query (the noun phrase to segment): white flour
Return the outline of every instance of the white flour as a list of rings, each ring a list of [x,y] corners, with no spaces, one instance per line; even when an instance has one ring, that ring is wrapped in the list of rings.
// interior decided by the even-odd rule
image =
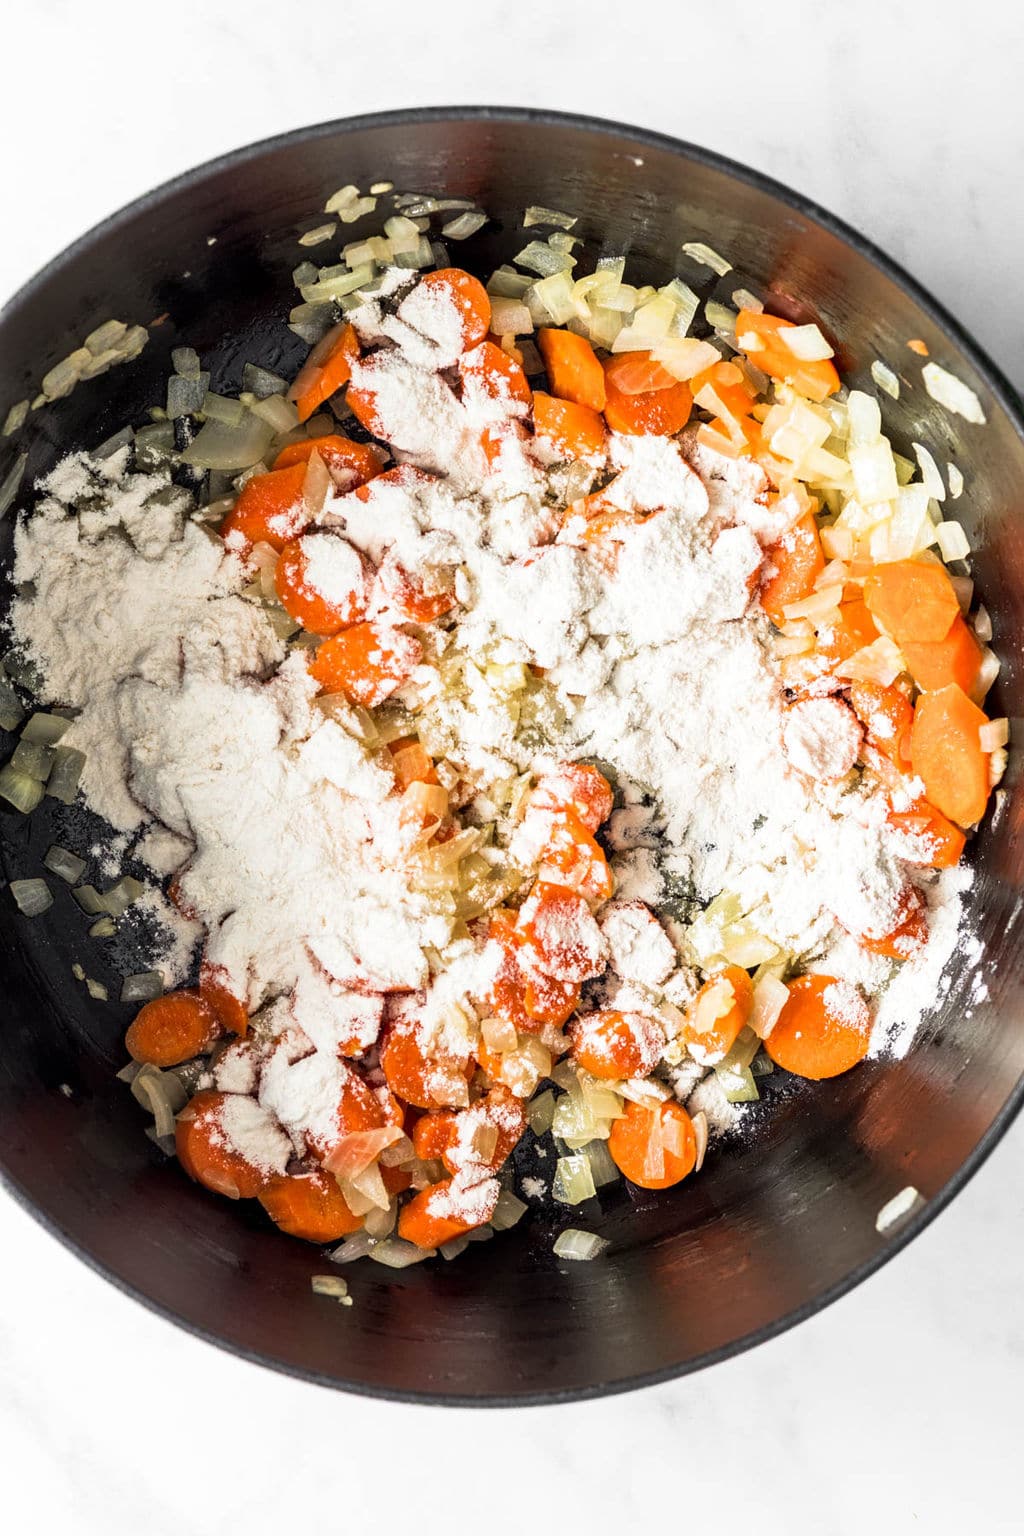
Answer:
[[[889,933],[914,870],[899,860],[887,824],[887,796],[850,778],[861,730],[846,704],[826,698],[788,708],[768,646],[769,624],[753,596],[764,553],[797,514],[785,501],[768,508],[762,471],[684,442],[611,436],[605,505],[648,519],[628,529],[615,554],[584,539],[585,520],[564,507],[565,474],[536,461],[516,425],[525,407],[467,374],[461,395],[433,370],[459,355],[453,308],[413,292],[390,321],[374,300],[352,317],[364,339],[386,336],[402,345],[353,366],[354,385],[376,391],[377,430],[415,470],[370,484],[365,498],[333,492],[319,522],[345,539],[311,531],[304,539],[307,587],[334,603],[362,596],[367,562],[396,564],[431,590],[440,578],[454,580],[456,629],[427,636],[428,654],[401,696],[421,712],[423,738],[481,798],[517,774],[581,756],[606,762],[628,792],[610,827],[618,902],[562,934],[557,915],[542,914],[538,942],[560,952],[567,981],[595,975],[610,954],[618,976],[660,997],[679,961],[673,943],[642,905],[681,892],[703,904],[728,891],[752,928],[779,949],[874,993],[891,971],[848,937]],[[179,866],[178,898],[205,926],[205,951],[252,1010],[287,994],[301,1059],[273,1058],[260,1095],[297,1144],[331,1114],[345,1071],[337,1052],[372,1046],[381,1025],[381,990],[426,986],[425,947],[445,951],[453,919],[408,886],[406,840],[388,761],[365,751],[351,722],[320,713],[301,649],[288,658],[259,605],[240,596],[249,578],[242,558],[192,520],[164,475],[127,476],[123,453],[95,467],[74,456],[49,477],[37,516],[17,529],[15,580],[33,585],[13,606],[13,630],[43,672],[42,699],[82,710],[64,740],[88,754],[82,784],[87,802],[122,833],[144,830],[138,854],[160,876]],[[903,1053],[957,943],[962,871],[926,886],[933,927],[925,952],[900,970],[879,1005],[872,1049]],[[471,952],[433,987],[424,1014],[435,1022],[484,986],[486,966]],[[508,680],[541,669],[533,683],[534,734],[524,733]],[[175,914],[166,969],[180,977],[197,930]],[[708,1121],[723,1129],[740,1113],[702,1084]],[[693,930],[709,955],[721,939],[714,909]],[[504,434],[501,455],[489,469],[479,442],[485,428]],[[80,520],[65,505],[88,492],[93,506]],[[492,1196],[452,1190],[455,1203]]]

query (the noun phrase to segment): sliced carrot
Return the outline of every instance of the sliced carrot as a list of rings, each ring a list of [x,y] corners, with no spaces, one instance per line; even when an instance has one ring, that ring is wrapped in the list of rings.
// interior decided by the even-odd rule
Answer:
[[[538,973],[526,977],[523,995],[523,1006],[534,1026],[547,1024],[559,1027],[567,1021],[579,1005],[580,997],[580,988],[578,984],[562,981],[553,977]]]
[[[718,1062],[729,1052],[750,1017],[753,992],[751,979],[746,970],[734,965],[730,965],[706,980],[687,1010],[679,1037],[682,1042],[694,1048],[693,1053],[697,1060],[708,1063]]]
[[[254,476],[246,482],[235,505],[220,525],[220,534],[226,540],[233,534],[247,544],[266,542],[279,552],[312,521],[303,494],[307,468],[306,463],[300,463]]]
[[[607,435],[604,421],[597,413],[588,407],[535,390],[532,395],[534,432],[537,437],[547,442],[554,453],[565,459],[595,458],[604,456]]]
[[[309,663],[309,672],[325,692],[341,692],[352,702],[369,708],[381,703],[409,680],[422,658],[422,646],[418,640],[400,630],[369,622],[360,622],[323,641]]]
[[[899,768],[909,762],[910,733],[913,721],[913,708],[907,695],[896,686],[863,681],[853,681],[850,686],[849,696],[851,705],[864,726],[872,743]]]
[[[905,560],[880,564],[871,569],[864,581],[864,600],[876,622],[897,643],[938,643],[945,639],[960,611],[957,595],[945,567],[934,561]]]
[[[539,779],[530,797],[530,804],[540,809],[556,811],[572,808],[588,832],[594,833],[610,817],[613,807],[613,794],[609,782],[598,769],[588,764],[565,761]]]
[[[629,395],[650,393],[674,387],[679,380],[656,360],[650,351],[631,351],[615,355],[608,359],[604,367],[606,386],[610,384],[621,393]]]
[[[460,375],[464,383],[471,381],[488,397],[499,402],[517,401],[529,406],[531,402],[531,390],[520,362],[489,339],[463,354],[458,365]]]
[[[338,434],[328,434],[287,445],[278,455],[272,467],[277,469],[308,462],[312,451],[317,450],[340,489],[347,491],[367,483],[381,473],[384,456],[382,450],[374,444],[357,443]]]
[[[438,779],[433,759],[416,737],[406,737],[390,743],[388,748],[391,758],[397,787],[403,791],[411,784],[417,782],[437,784]]]
[[[595,907],[609,899],[614,890],[614,880],[604,851],[584,825],[572,807],[567,807],[554,817],[548,838],[540,859],[538,878],[553,885],[567,887]]]
[[[828,975],[802,975],[789,984],[789,997],[765,1042],[766,1050],[775,1064],[801,1077],[818,1080],[834,1077],[850,1069],[865,1057],[870,1041],[871,1013],[856,989]]]
[[[459,1099],[454,1090],[460,1077],[468,1081],[473,1069],[470,1055],[457,1056],[438,1050],[427,1054],[415,1029],[408,1025],[398,1024],[390,1027],[385,1036],[380,1055],[380,1064],[389,1088],[400,1099],[417,1108],[432,1109],[458,1107]]]
[[[249,1024],[249,1015],[246,1001],[238,995],[232,986],[227,969],[204,958],[200,969],[199,992],[203,1000],[213,1011],[224,1030],[233,1033],[242,1038],[246,1036]]]
[[[629,435],[652,435],[667,436],[676,434],[686,425],[692,411],[693,397],[688,384],[677,380],[669,387],[642,393],[627,393],[617,387],[611,375],[615,359],[609,359],[604,366],[607,396],[604,411],[605,419],[610,430]]]
[[[615,1164],[629,1181],[643,1188],[654,1190],[664,1189],[678,1183],[692,1171],[696,1162],[696,1139],[691,1119],[682,1105],[671,1099],[654,1107],[631,1102],[627,1103],[624,1114],[613,1122],[607,1147]]]
[[[839,604],[837,617],[818,626],[818,654],[832,669],[850,658],[856,652],[879,638],[879,632],[865,603],[858,597]]]
[[[647,1076],[660,1061],[665,1045],[664,1032],[656,1021],[644,1015],[612,1009],[605,1009],[579,1015],[570,1023],[569,1034],[572,1055],[578,1065],[595,1077],[603,1079],[622,1079]]]
[[[315,1243],[326,1243],[338,1240],[362,1227],[363,1219],[351,1211],[334,1176],[318,1168],[307,1172],[274,1176],[258,1194],[259,1201],[278,1227],[289,1235]]]
[[[411,1137],[416,1155],[423,1161],[442,1160],[458,1138],[458,1125],[455,1112],[448,1110],[439,1110],[426,1112],[416,1121]]]
[[[736,323],[737,347],[759,368],[772,377],[788,382],[796,391],[819,403],[838,390],[841,381],[832,360],[806,361],[800,360],[783,339],[782,333],[793,324],[778,317],[741,308]]]
[[[586,338],[566,330],[543,327],[537,332],[537,343],[544,362],[552,395],[599,413],[605,409],[606,389],[604,372],[591,344]]]
[[[497,1180],[488,1178],[464,1200],[452,1196],[453,1179],[447,1179],[420,1192],[400,1210],[398,1222],[398,1235],[419,1247],[433,1249],[486,1223],[493,1212],[500,1190]],[[460,1209],[465,1203],[472,1209],[472,1216],[461,1214]]]
[[[442,586],[437,591],[428,591],[424,581],[413,575],[389,555],[379,569],[378,576],[380,589],[393,613],[403,622],[426,624],[433,622],[455,607],[457,600],[454,590],[454,577],[450,578],[451,584]]]
[[[982,647],[961,615],[957,614],[945,638],[939,642],[928,643],[904,641],[901,648],[917,687],[926,692],[936,691],[954,682],[967,694],[974,697],[981,670],[983,656]]]
[[[222,1033],[222,1026],[212,1007],[195,991],[178,991],[153,999],[142,1007],[127,1031],[125,1041],[127,1049],[134,1060],[164,1068],[175,1066],[209,1050]]]
[[[497,908],[491,915],[488,938],[500,948],[500,956],[484,999],[486,1009],[494,1016],[514,1026],[517,1031],[536,1031],[536,1023],[525,1005],[526,978],[519,964],[515,914]]]
[[[879,937],[859,937],[859,944],[870,953],[899,960],[905,960],[918,953],[927,942],[929,931],[927,908],[923,898],[917,888],[909,885],[905,894],[899,919],[888,933]]]
[[[261,1170],[230,1145],[223,1128],[222,1113],[230,1101],[241,1096],[205,1089],[195,1095],[178,1116],[175,1129],[176,1152],[182,1167],[191,1178],[216,1192],[232,1198],[253,1198],[259,1195],[272,1175]]]
[[[463,352],[473,348],[485,340],[490,328],[491,314],[490,300],[484,287],[477,279],[461,269],[446,268],[426,273],[420,280],[420,286],[433,292],[445,294],[457,309],[461,320]]]
[[[914,839],[913,853],[901,852],[901,856],[908,862],[934,868],[953,868],[959,861],[966,843],[965,834],[924,798],[918,798],[906,811],[890,813],[888,820],[892,826],[906,833]]]
[[[526,1128],[527,1118],[524,1104],[503,1083],[495,1082],[491,1088],[467,1110],[462,1110],[454,1117],[453,1134],[446,1147],[438,1154],[450,1174],[458,1173],[463,1166],[471,1165],[495,1173],[501,1168],[516,1147]],[[491,1133],[486,1151],[474,1144],[474,1130],[485,1130]]]
[[[718,400],[732,416],[742,419],[747,417],[756,399],[756,394],[746,382],[743,373],[735,363],[722,360],[689,379],[689,386],[696,402],[700,403],[698,398],[704,389],[711,389]]]
[[[300,423],[311,417],[319,406],[348,382],[351,376],[351,365],[360,355],[358,336],[350,323],[341,320],[314,347],[288,392],[288,398],[296,403]]]
[[[761,583],[760,596],[762,606],[774,624],[781,627],[785,622],[784,608],[809,596],[813,590],[815,581],[826,565],[817,526],[812,514],[807,513],[765,554],[765,570],[770,572]]]
[[[312,634],[330,636],[344,628],[365,619],[371,578],[369,564],[361,553],[333,532],[318,532],[289,542],[281,552],[275,571],[275,587],[280,601],[286,612]],[[343,599],[331,601],[310,584],[308,566],[311,540],[316,540],[319,547],[341,551],[352,570],[351,589]]]
[[[320,1160],[327,1159],[335,1146],[345,1137],[363,1131],[379,1129],[388,1122],[381,1102],[364,1079],[354,1067],[348,1067],[341,1080],[338,1100],[330,1131],[305,1132],[308,1151]]]
[[[940,690],[920,695],[915,707],[911,741],[911,762],[914,774],[922,780],[927,800],[952,821],[962,827],[971,826],[983,817],[989,793],[989,755],[980,748],[979,731],[988,718],[955,683]]]
[[[519,913],[516,929],[522,943],[523,965],[567,982],[578,983],[600,973],[604,966],[604,944],[586,901],[576,893],[561,885],[538,881]]]
[[[359,500],[365,503],[371,503],[395,489],[414,494],[417,488],[439,478],[412,465],[396,465],[374,477],[373,481],[357,487],[352,494]]]

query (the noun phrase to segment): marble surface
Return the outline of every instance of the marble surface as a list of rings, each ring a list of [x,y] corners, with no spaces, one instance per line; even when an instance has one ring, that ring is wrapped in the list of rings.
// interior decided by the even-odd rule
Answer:
[[[31,1536],[66,1530],[81,1536],[200,1536],[312,1528],[364,1531],[398,1513],[430,1532],[476,1522],[497,1534],[541,1525],[564,1536],[618,1530],[658,1517],[697,1531],[723,1531],[750,1515],[762,1536],[859,1536],[867,1524],[880,1533],[1024,1530],[1016,1499],[1024,1328],[1024,1124],[1017,1125],[955,1205],[897,1261],[827,1312],[759,1350],[691,1379],[600,1403],[489,1414],[413,1408],[346,1398],[272,1375],[193,1340],[120,1296],[57,1245],[0,1193],[0,1462],[5,1529]],[[489,100],[597,112],[700,141],[793,184],[853,222],[902,261],[959,315],[1019,385],[1024,384],[1024,331],[1018,322],[1024,202],[1011,191],[1021,163],[1024,14],[1001,4],[900,6],[866,0],[853,7],[784,0],[770,9],[724,0],[710,8],[653,0],[644,9],[452,0],[441,10],[393,0],[378,35],[374,10],[343,3],[292,11],[266,1],[179,0],[165,9],[109,0],[40,0],[5,12],[5,84],[0,97],[6,240],[0,243],[0,297],[92,223],[152,185],[222,150],[307,122],[393,106]],[[971,39],[998,39],[982,60]]]

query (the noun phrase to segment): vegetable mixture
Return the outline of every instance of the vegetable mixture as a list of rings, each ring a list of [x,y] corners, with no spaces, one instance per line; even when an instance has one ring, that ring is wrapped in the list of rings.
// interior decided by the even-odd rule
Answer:
[[[287,675],[374,775],[372,791],[335,779],[336,789],[387,809],[363,834],[442,927],[418,948],[415,984],[377,962],[347,967],[319,950],[312,964],[340,1030],[326,1067],[295,994],[267,996],[228,947],[190,876],[190,849],[169,878],[169,899],[204,935],[195,983],[145,1000],[127,1031],[128,1078],[189,1177],[228,1198],[256,1200],[285,1234],[400,1266],[515,1222],[532,1191],[512,1176],[515,1149],[553,1134],[550,1195],[573,1208],[619,1177],[654,1192],[698,1176],[708,1144],[774,1069],[816,1081],[855,1069],[875,1046],[886,990],[929,946],[939,873],[955,869],[1005,764],[1006,721],[988,719],[983,704],[997,669],[969,578],[950,569],[969,552],[960,524],[940,516],[945,484],[924,448],[916,466],[891,450],[874,396],[844,388],[823,330],[769,313],[773,298],[743,290],[704,303],[680,277],[660,288],[630,286],[622,259],[603,258],[578,278],[571,218],[542,208],[527,220],[550,231],[486,281],[435,259],[424,214],[397,213],[381,236],[347,247],[341,268],[299,269],[303,298],[292,324],[316,344],[292,381],[249,368],[238,400],[214,395],[196,355],[179,349],[165,407],[121,452],[171,471],[165,503],[184,487],[243,597],[273,629],[281,650],[256,687]],[[629,658],[622,618],[595,627],[610,592],[632,593],[637,634],[664,599],[638,552],[674,548],[673,518],[691,501],[715,559],[708,592],[739,591],[714,634],[750,635],[781,727],[772,748],[795,808],[817,795],[831,818],[872,828],[890,883],[854,918],[824,897],[801,939],[780,938],[778,875],[733,889],[674,859],[671,807],[579,721],[627,686],[608,670],[566,681],[558,636],[576,622]],[[61,742],[69,720],[37,711],[0,778],[0,794],[27,812],[47,793],[72,800],[85,756]],[[468,571],[459,523],[436,512],[442,489],[473,513],[498,485],[534,519],[501,553],[507,596]],[[47,866],[78,891],[102,938],[142,889],[79,886],[85,861],[58,847]],[[489,602],[506,624],[506,643],[484,651],[471,616]],[[451,239],[471,236],[485,219],[470,207],[440,208]],[[11,887],[28,916],[49,904],[42,880]],[[593,1257],[600,1239],[574,1231],[558,1240],[566,1257]],[[715,740],[713,723],[648,719],[648,734],[679,728]],[[473,736],[484,711],[499,711],[506,744]],[[729,262],[701,245],[687,257],[723,279]],[[518,650],[511,642],[522,575],[530,606]],[[550,660],[543,605],[556,584]],[[563,612],[568,566],[581,589]],[[891,393],[897,376],[879,364],[878,385]]]

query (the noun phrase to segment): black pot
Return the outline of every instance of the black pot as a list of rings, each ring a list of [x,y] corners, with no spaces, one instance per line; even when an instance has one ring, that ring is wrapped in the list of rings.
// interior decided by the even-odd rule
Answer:
[[[973,976],[955,976],[905,1063],[869,1063],[832,1082],[787,1087],[770,1078],[756,1134],[713,1156],[699,1178],[638,1203],[614,1194],[599,1222],[613,1244],[596,1263],[560,1263],[551,1255],[552,1222],[530,1221],[446,1265],[439,1260],[401,1273],[362,1263],[346,1271],[355,1305],[344,1309],[311,1293],[309,1277],[328,1268],[316,1250],[276,1233],[249,1205],[235,1206],[192,1184],[143,1137],[144,1116],[115,1077],[130,1008],[92,1002],[69,974],[74,959],[110,984],[67,891],[46,915],[29,923],[3,898],[0,949],[5,1005],[0,1050],[0,1165],[12,1191],[56,1235],[127,1292],[200,1335],[254,1360],[330,1385],[431,1402],[516,1403],[591,1395],[670,1377],[735,1353],[806,1317],[873,1272],[944,1206],[994,1146],[1024,1099],[1024,978],[1017,948],[1024,902],[1024,800],[1012,758],[1002,805],[972,845],[971,918],[982,941],[987,1000],[970,1005]],[[82,239],[12,300],[0,319],[0,404],[16,400],[92,326],[111,315],[146,324],[165,314],[143,355],[31,418],[28,474],[37,475],[70,448],[92,446],[161,398],[172,345],[192,344],[214,370],[214,387],[238,387],[243,360],[294,370],[306,349],[285,327],[297,233],[338,185],[392,179],[400,188],[475,196],[500,220],[498,231],[473,238],[457,255],[480,269],[513,254],[517,214],[535,202],[579,213],[579,233],[664,280],[684,240],[706,239],[796,318],[804,303],[841,342],[839,361],[850,379],[870,388],[870,362],[882,357],[907,381],[884,415],[899,448],[919,439],[960,466],[968,488],[957,506],[978,551],[973,565],[1003,661],[994,712],[1024,717],[1024,542],[1016,502],[1024,476],[1021,408],[995,367],[926,293],[856,234],[791,192],[706,152],[641,130],[544,113],[486,108],[394,113],[313,128],[233,154],[153,192]],[[911,337],[978,391],[989,425],[975,427],[947,414],[924,393]],[[25,820],[6,808],[0,815],[6,877],[33,875],[56,830],[47,811]],[[878,1209],[909,1184],[925,1203],[896,1233],[877,1234]]]

